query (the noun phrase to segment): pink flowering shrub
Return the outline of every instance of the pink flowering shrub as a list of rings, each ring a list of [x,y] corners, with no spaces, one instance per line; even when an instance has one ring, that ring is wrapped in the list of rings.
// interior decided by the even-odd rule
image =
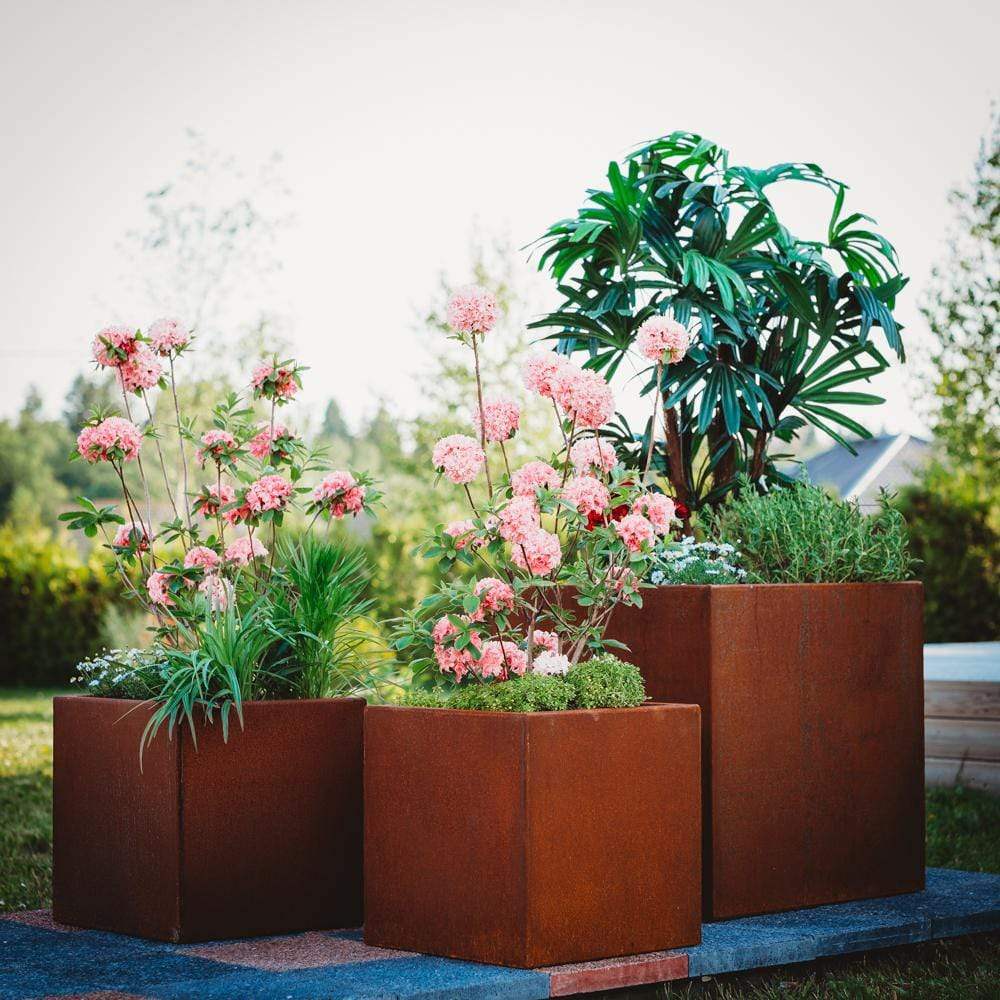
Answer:
[[[477,574],[469,582],[447,582],[399,621],[394,634],[396,649],[418,648],[429,652],[411,661],[419,668],[432,666],[453,683],[497,683],[532,672],[556,677],[605,646],[604,631],[615,604],[640,604],[640,586],[655,558],[651,548],[658,535],[669,530],[673,509],[669,498],[652,492],[620,463],[614,447],[600,437],[599,430],[615,415],[614,395],[603,377],[556,354],[531,356],[521,369],[527,390],[550,401],[564,445],[558,454],[537,457],[511,469],[503,443],[518,429],[520,409],[517,401],[484,396],[477,338],[483,331],[474,301],[463,292],[456,298],[449,322],[472,350],[476,381],[472,426],[443,437],[434,445],[429,464],[461,490],[470,508],[466,517],[437,527],[424,549],[425,555],[438,560],[444,572],[462,564]]]
[[[159,319],[145,333],[131,326],[106,326],[93,339],[92,354],[97,367],[113,369],[126,416],[98,414],[78,432],[77,453],[85,462],[109,462],[119,477],[123,502],[121,510],[81,498],[82,508],[61,516],[69,525],[103,541],[125,590],[148,612],[165,650],[193,646],[206,614],[247,613],[275,590],[291,586],[282,562],[303,548],[297,540],[283,547],[277,533],[286,518],[295,516],[308,534],[319,518],[333,520],[370,510],[380,497],[369,476],[343,470],[326,472],[292,429],[275,421],[275,408],[290,401],[300,389],[303,368],[293,361],[268,360],[255,367],[249,379],[251,390],[241,398],[233,392],[213,409],[210,427],[197,428],[181,416],[174,371],[191,349],[191,331],[176,319]],[[156,527],[153,521],[152,484],[171,507],[168,519]],[[173,435],[174,456],[168,461],[162,442]],[[168,413],[173,420],[157,428],[153,414]],[[153,393],[169,393],[158,408],[149,399]],[[140,427],[140,412],[149,418]]]

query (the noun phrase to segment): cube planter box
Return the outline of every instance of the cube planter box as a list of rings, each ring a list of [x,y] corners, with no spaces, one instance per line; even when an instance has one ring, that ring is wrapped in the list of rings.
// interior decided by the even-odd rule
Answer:
[[[365,740],[365,940],[368,944],[507,966],[529,968],[669,949],[700,942],[700,834],[699,709],[691,705],[652,705],[639,708],[509,714],[422,708],[368,707]]]
[[[675,586],[643,591],[644,608],[617,608],[607,634],[630,645],[624,655],[642,669],[649,695],[656,700],[692,702],[702,707],[705,918],[714,920],[915,891],[924,886],[922,587],[916,582],[878,584]]]
[[[198,941],[361,925],[362,917],[362,745],[364,701],[357,699],[244,703],[242,731],[233,712],[228,743],[223,742],[220,724],[199,723],[196,748],[186,725],[169,738],[164,726],[144,753],[142,772],[139,765],[140,738],[152,710],[146,702],[88,697],[56,697],[54,703],[53,815],[54,825],[53,917],[57,922],[169,941]]]

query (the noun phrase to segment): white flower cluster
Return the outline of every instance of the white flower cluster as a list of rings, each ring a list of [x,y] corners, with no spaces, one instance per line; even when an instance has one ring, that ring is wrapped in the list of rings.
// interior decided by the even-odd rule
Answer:
[[[161,669],[160,660],[149,650],[130,648],[105,650],[100,655],[88,658],[76,665],[76,676],[71,678],[70,683],[79,685],[87,689],[85,693],[95,695],[109,694],[113,695],[130,696],[130,691],[143,687],[153,674]]]
[[[649,582],[656,586],[679,582],[700,582],[695,577],[704,577],[704,582],[712,582],[716,577],[725,582],[741,582],[746,579],[746,571],[739,566],[740,554],[732,545],[727,543],[697,542],[690,536],[685,536],[678,542],[671,542],[657,552],[658,564],[649,575]]]

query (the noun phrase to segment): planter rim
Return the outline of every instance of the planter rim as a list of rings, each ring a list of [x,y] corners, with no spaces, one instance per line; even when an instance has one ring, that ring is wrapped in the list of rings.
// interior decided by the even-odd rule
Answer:
[[[365,702],[365,699],[359,696],[337,696],[337,697],[314,699],[282,699],[246,700],[241,702],[241,706],[254,705],[278,705],[297,704],[310,705],[351,701]],[[67,694],[53,695],[53,700],[84,700],[92,702],[119,702],[138,705],[155,703],[155,699],[120,698],[109,696],[100,696],[84,694],[69,693]]]
[[[423,712],[437,712],[442,711],[466,717],[515,718],[558,717],[633,712],[657,708],[697,708],[695,704],[679,702],[663,702],[649,701],[640,705],[628,707],[584,708],[558,710],[545,710],[530,712],[508,712],[450,708],[446,706],[413,706],[388,704],[367,706],[369,711],[380,710]]]

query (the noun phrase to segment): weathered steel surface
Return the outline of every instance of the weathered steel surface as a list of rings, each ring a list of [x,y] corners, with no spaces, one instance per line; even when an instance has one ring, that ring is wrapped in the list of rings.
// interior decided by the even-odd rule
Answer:
[[[608,633],[632,647],[628,657],[642,669],[649,693],[655,700],[693,701],[702,707],[705,840],[705,919],[719,919],[915,891],[924,885],[923,821],[922,587],[916,583],[879,584],[665,587],[645,592],[643,610],[624,608],[617,610]]]
[[[54,699],[54,916],[61,922],[167,940],[198,941],[321,928],[358,926],[362,918],[362,739],[364,704],[360,699],[245,703],[243,731],[234,718],[227,745],[218,725],[199,727],[197,750],[186,730],[171,742],[162,731],[147,751],[139,773],[138,742],[150,710],[132,701],[70,697]]]
[[[382,707],[368,708],[365,745],[365,941],[374,945],[525,968],[670,949],[700,940],[700,835],[699,712],[695,706],[657,705],[637,709],[510,714]]]
[[[119,931],[143,937],[172,940],[180,923],[180,832],[177,818],[180,789],[177,744],[160,738],[147,751],[139,774],[139,740],[152,710],[137,701],[83,697],[55,697],[53,707],[53,914],[55,921],[83,927]]]

